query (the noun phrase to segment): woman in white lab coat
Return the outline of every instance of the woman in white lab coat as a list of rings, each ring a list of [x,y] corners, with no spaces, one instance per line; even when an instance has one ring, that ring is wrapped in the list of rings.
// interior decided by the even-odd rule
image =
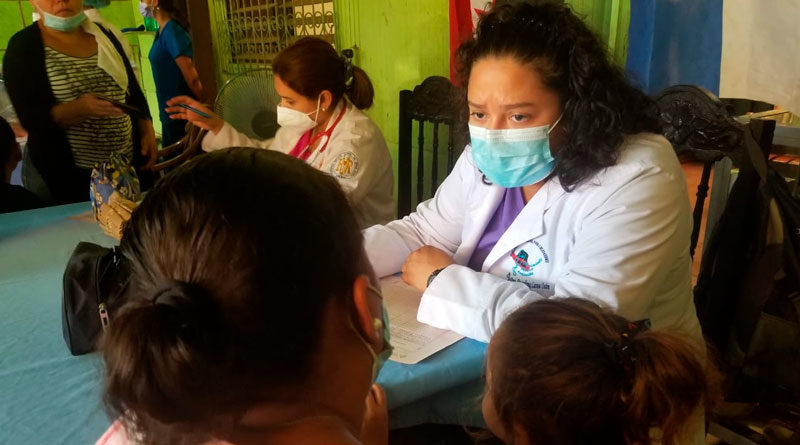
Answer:
[[[702,337],[692,300],[689,246],[691,218],[684,176],[670,143],[661,135],[653,101],[627,83],[623,73],[608,61],[603,44],[566,5],[522,5],[497,7],[480,21],[475,38],[458,49],[462,78],[468,93],[471,142],[433,198],[419,205],[416,212],[401,220],[365,230],[366,249],[379,276],[402,272],[403,279],[423,292],[417,319],[486,342],[509,313],[530,300],[566,296],[588,298],[630,319],[650,319],[654,329],[678,330],[700,345]]]
[[[277,109],[280,128],[272,140],[261,141],[251,139],[237,131],[196,100],[185,96],[176,97],[169,101],[167,110],[173,119],[184,119],[210,131],[203,141],[203,150],[210,151],[235,146],[245,146],[274,149],[303,160],[314,167],[335,177],[346,193],[362,228],[391,221],[396,213],[393,195],[393,172],[391,158],[385,141],[378,127],[361,111],[373,104],[374,90],[367,74],[348,59],[339,55],[330,44],[319,38],[308,37],[301,39],[279,53],[273,63],[275,90],[282,99]],[[187,105],[211,116],[206,117],[179,106]]]

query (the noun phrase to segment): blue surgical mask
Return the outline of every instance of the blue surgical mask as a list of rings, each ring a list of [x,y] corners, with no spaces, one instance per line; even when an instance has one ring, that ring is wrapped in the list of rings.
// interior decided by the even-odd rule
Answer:
[[[561,116],[554,124],[528,128],[491,130],[486,128],[469,125],[473,158],[480,171],[493,183],[505,188],[521,187],[539,182],[548,177],[553,170],[555,163],[550,151],[549,135],[552,130],[560,122]]]
[[[68,32],[73,30],[80,26],[87,17],[83,11],[69,17],[62,17],[54,15],[42,10],[41,13],[44,19],[44,25],[49,28],[59,31]]]
[[[384,341],[384,349],[380,353],[376,353],[373,348],[362,336],[355,327],[351,319],[350,326],[365,346],[367,350],[373,358],[372,381],[375,382],[379,373],[392,354],[393,348],[390,343],[389,320],[387,311],[383,303],[383,299],[381,291],[371,284],[369,284],[368,289],[381,297],[382,303],[381,302],[382,319],[373,318],[373,328],[377,331],[382,330]]]
[[[140,2],[139,5],[139,11],[141,15],[145,18],[155,19],[154,18],[154,16],[153,9],[147,6],[144,2]]]

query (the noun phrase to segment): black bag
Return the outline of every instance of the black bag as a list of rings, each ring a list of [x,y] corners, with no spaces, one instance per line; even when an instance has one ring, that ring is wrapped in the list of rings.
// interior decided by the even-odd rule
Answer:
[[[728,365],[766,385],[800,396],[800,285],[800,204],[791,194],[784,179],[768,163],[748,128],[744,130],[746,155],[722,216],[712,235],[702,262],[695,293],[695,302],[705,335],[722,354]]]
[[[65,342],[73,355],[80,355],[94,351],[101,333],[108,325],[111,316],[121,307],[124,302],[130,274],[128,264],[115,248],[107,248],[92,243],[80,242],[75,249],[69,260],[63,279],[62,329]]]

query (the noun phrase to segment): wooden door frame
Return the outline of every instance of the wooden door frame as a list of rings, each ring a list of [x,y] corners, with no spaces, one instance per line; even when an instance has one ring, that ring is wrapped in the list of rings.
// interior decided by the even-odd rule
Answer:
[[[187,1],[188,15],[189,21],[191,25],[191,34],[194,56],[194,63],[199,75],[203,88],[205,96],[204,101],[209,104],[213,104],[215,100],[218,89],[217,84],[217,76],[214,57],[211,22],[211,18],[209,8],[208,0],[193,0]]]

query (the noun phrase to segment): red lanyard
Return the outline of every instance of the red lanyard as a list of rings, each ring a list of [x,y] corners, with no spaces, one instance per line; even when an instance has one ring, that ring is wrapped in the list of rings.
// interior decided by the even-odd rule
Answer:
[[[328,136],[328,137],[323,145],[318,151],[318,153],[323,153],[330,139],[330,135],[341,120],[346,111],[346,104],[332,125],[328,129],[323,132],[319,133],[312,138],[307,145],[303,152],[307,151],[315,143],[324,136]]]

